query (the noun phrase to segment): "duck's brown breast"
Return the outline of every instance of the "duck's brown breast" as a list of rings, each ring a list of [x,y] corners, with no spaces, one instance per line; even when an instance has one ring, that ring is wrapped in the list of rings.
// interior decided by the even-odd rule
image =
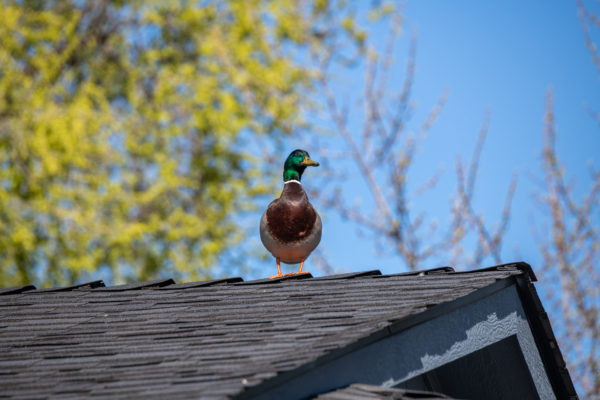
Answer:
[[[300,241],[306,237],[311,233],[315,223],[317,215],[301,185],[296,183],[288,183],[285,185],[281,197],[270,204],[266,212],[267,214],[268,230],[273,237],[283,242],[293,242]]]

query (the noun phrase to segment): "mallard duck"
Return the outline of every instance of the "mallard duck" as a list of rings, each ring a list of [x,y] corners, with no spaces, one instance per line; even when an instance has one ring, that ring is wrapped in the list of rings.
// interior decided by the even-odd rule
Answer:
[[[322,231],[322,225],[321,218],[309,201],[300,181],[304,170],[309,166],[319,166],[319,163],[312,160],[306,151],[298,149],[291,152],[284,163],[283,174],[284,188],[279,198],[271,202],[262,216],[260,223],[260,235],[263,245],[276,259],[278,273],[269,278],[275,278],[284,276],[281,272],[280,262],[291,264],[301,263],[297,274],[302,273],[304,261],[317,246],[320,242]],[[293,272],[285,275],[294,275]]]

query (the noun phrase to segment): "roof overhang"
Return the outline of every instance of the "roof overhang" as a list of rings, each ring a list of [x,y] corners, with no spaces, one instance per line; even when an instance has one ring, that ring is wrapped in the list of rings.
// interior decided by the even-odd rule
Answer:
[[[532,282],[532,275],[524,274],[512,276],[453,301],[436,305],[423,312],[401,319],[378,331],[345,347],[330,352],[314,361],[278,375],[244,391],[234,398],[241,399],[267,399],[290,398],[306,398],[357,382],[388,387],[394,387],[435,369],[511,337],[515,338],[525,361],[526,373],[530,374],[539,398],[573,399],[577,397],[547,318]]]

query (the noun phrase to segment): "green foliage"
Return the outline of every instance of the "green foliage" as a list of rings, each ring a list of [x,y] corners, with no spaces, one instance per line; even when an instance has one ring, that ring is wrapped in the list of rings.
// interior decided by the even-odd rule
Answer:
[[[63,284],[89,277],[100,267],[109,271],[114,282],[136,279],[148,279],[163,271],[187,280],[210,276],[210,268],[225,250],[242,239],[242,233],[233,221],[237,212],[252,209],[254,198],[273,189],[257,171],[261,159],[260,148],[252,152],[252,139],[260,135],[269,139],[293,132],[298,125],[304,93],[311,83],[311,72],[296,61],[294,49],[324,39],[311,34],[331,10],[330,2],[318,1],[303,11],[283,1],[234,1],[204,2],[172,1],[3,1],[0,10],[0,286],[34,282],[40,284]],[[348,19],[342,29],[351,31],[355,25]]]

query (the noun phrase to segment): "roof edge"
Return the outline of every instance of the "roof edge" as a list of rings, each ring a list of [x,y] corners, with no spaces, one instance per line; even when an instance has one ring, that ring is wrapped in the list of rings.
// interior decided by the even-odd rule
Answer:
[[[553,389],[558,398],[574,400],[579,398],[576,391],[552,328],[547,314],[543,306],[532,281],[525,279],[521,276],[516,276],[517,290],[539,353]]]

